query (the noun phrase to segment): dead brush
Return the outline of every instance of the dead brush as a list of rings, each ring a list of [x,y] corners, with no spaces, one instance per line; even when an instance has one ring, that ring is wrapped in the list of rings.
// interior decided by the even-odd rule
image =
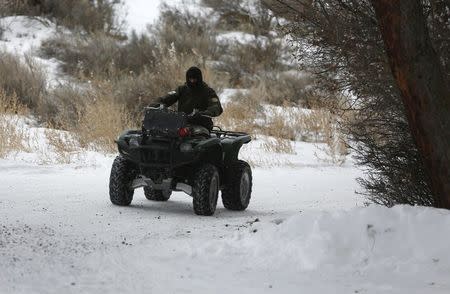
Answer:
[[[335,164],[343,164],[346,160],[347,155],[349,154],[345,136],[339,130],[339,117],[333,114],[329,111],[325,109],[317,109],[303,115],[297,116],[297,119],[294,124],[299,128],[303,128],[302,137],[315,143],[325,143],[321,145],[317,145],[318,148],[324,156],[319,155],[319,153],[315,153],[317,158],[323,161]]]
[[[277,72],[275,73],[265,74],[260,76],[250,89],[249,95],[256,97],[261,101],[274,105],[284,105],[287,103],[294,103],[304,108],[311,108],[316,104],[314,97],[309,89],[314,85],[314,80],[311,75],[305,73]]]
[[[91,1],[83,0],[79,1],[67,0],[36,0],[32,1],[28,0],[1,0],[0,7],[7,15],[14,15],[45,16],[53,19],[59,24],[73,29],[80,28],[88,32],[103,31],[112,34],[116,34],[120,31],[122,24],[116,14],[116,9],[122,4],[120,0],[113,0]]]
[[[270,39],[266,45],[260,41],[256,41],[250,44],[233,44],[228,46],[224,49],[224,53],[220,58],[221,63],[216,67],[220,71],[227,72],[229,75],[229,82],[233,87],[240,86],[247,88],[249,88],[254,85],[257,80],[258,75],[264,72],[279,71],[285,70],[287,66],[280,62],[279,58],[282,48],[280,43]]]
[[[295,126],[289,123],[289,119],[283,114],[278,112],[272,111],[272,113],[268,114],[265,121],[264,126],[261,127],[261,132],[265,135],[281,139],[292,141],[296,140],[296,131]]]
[[[264,115],[263,110],[257,101],[251,99],[247,99],[239,94],[238,96],[234,97],[234,100],[230,102],[223,105],[224,111],[222,115],[215,119],[215,124],[225,129],[230,129],[234,130],[248,133],[254,136],[258,135],[258,125],[259,121],[264,120]]]
[[[330,133],[326,134],[327,138],[326,143],[326,147],[322,149],[326,157],[323,161],[328,161],[334,164],[342,165],[346,160],[349,153],[347,141],[344,135],[340,133],[336,126],[330,129]]]
[[[307,111],[303,111],[292,117],[292,125],[297,131],[297,136],[300,140],[308,142],[326,142],[326,134],[329,134],[332,127],[332,121],[336,119],[328,110],[322,109],[317,109],[315,110]]]
[[[42,97],[46,92],[46,75],[32,57],[28,56],[28,55],[23,59],[19,56],[6,52],[0,50],[0,86],[7,95],[16,95],[20,103],[26,105],[29,109],[34,110],[37,108]]]
[[[20,116],[28,114],[28,109],[22,104],[20,102],[16,94],[9,95],[2,89],[0,89],[0,158],[3,158],[13,152],[18,152],[22,151],[26,152],[30,150],[29,139],[29,135],[22,126],[21,118]]]
[[[296,154],[293,144],[293,142],[289,140],[277,137],[272,137],[274,138],[266,138],[265,141],[262,146],[264,150],[271,153],[288,154]]]
[[[266,114],[266,120],[262,126],[260,126],[260,132],[265,135],[270,137],[265,139],[265,143],[263,145],[264,149],[269,152],[281,153],[290,154],[295,154],[293,143],[296,137],[296,130],[289,124],[288,117],[279,112],[273,110]]]
[[[80,143],[82,147],[99,151],[103,151],[108,153],[116,151],[115,140],[120,133],[125,129],[134,127],[133,120],[126,107],[112,100],[109,89],[99,89],[89,95],[91,100],[81,112],[79,115],[79,120],[74,130],[75,135]]]
[[[63,164],[70,164],[73,160],[75,156],[80,153],[81,149],[80,149],[78,141],[75,139],[73,134],[67,132],[49,128],[50,129],[45,129],[44,133],[47,141],[48,146],[51,147],[51,152],[46,153],[48,154],[43,154],[46,161],[54,163]]]
[[[8,94],[4,89],[0,88],[0,114],[10,114],[25,115],[29,112],[26,106],[21,103],[19,98],[18,97],[14,91],[12,94]]]
[[[164,47],[169,47],[173,46],[177,51],[183,54],[190,54],[194,51],[196,54],[204,56],[206,58],[216,59],[218,56],[219,47],[217,44],[215,36],[215,32],[207,16],[185,9],[181,9],[164,5],[163,4],[161,11],[161,16],[152,33],[157,37],[158,43],[163,44]]]

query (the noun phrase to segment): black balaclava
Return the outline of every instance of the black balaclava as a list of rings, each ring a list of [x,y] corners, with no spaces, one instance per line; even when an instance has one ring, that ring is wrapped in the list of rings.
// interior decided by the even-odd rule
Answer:
[[[203,83],[203,78],[201,70],[197,67],[193,66],[194,67],[189,68],[186,73],[186,82],[189,87],[194,88],[201,86]],[[189,79],[193,78],[197,80],[196,84],[191,84],[189,80],[191,80]]]

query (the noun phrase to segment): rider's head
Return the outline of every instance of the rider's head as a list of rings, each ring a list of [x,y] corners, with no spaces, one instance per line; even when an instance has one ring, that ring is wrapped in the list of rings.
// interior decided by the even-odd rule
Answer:
[[[197,67],[194,66],[194,67],[189,68],[186,73],[186,82],[189,87],[196,87],[202,84],[203,83],[203,79],[201,70]]]

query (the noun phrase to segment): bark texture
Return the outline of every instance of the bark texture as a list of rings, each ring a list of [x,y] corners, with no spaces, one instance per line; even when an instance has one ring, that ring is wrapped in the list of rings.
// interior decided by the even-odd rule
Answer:
[[[393,74],[401,93],[413,137],[423,158],[426,167],[431,179],[433,192],[437,206],[450,209],[450,93],[439,58],[431,43],[422,6],[420,0],[371,0],[376,13],[379,25]]]

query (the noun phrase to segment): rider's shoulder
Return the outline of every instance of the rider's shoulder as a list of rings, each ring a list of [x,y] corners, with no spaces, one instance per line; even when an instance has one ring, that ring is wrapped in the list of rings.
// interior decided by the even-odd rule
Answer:
[[[189,87],[185,84],[178,86],[176,91],[179,93],[181,93],[187,90],[188,88]]]
[[[208,83],[203,83],[203,88],[208,92],[214,92],[216,91],[207,84]]]

